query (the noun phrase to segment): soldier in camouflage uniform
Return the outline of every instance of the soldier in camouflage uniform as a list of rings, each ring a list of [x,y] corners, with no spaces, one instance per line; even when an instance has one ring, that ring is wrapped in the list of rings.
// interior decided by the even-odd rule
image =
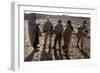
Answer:
[[[86,25],[87,25],[86,21],[84,20],[82,24],[83,25],[78,28],[77,38],[78,36],[77,45],[78,49],[79,48],[78,44],[81,39],[81,49],[83,49],[84,39],[87,35],[88,34],[88,30]]]
[[[71,26],[71,22],[72,21],[68,20],[66,26],[63,36],[64,44],[63,48],[62,46],[64,52],[67,59],[69,59],[68,52],[69,51],[69,47],[71,39],[73,28],[72,24]]]
[[[54,30],[55,36],[54,43],[54,47],[53,47],[55,52],[57,52],[56,49],[57,51],[56,47],[57,41],[59,45],[59,54],[62,55],[62,54],[61,45],[62,37],[64,29],[62,23],[62,21],[60,20],[58,20],[58,24],[56,25]],[[61,60],[62,58],[62,57],[61,55]]]
[[[46,21],[45,24],[43,26],[44,38],[44,48],[46,48],[46,45],[48,37],[49,37],[49,46],[51,46],[51,40],[53,33],[53,25],[50,21],[48,17],[47,19],[47,23]]]
[[[55,27],[54,31],[55,35],[54,46],[55,48],[58,41],[59,47],[60,50],[61,48],[61,44],[62,36],[64,29],[62,23],[62,22],[63,21],[59,20],[57,25]]]

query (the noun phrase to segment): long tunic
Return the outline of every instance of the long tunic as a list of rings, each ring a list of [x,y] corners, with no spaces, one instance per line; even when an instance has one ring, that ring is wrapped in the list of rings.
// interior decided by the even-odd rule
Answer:
[[[71,40],[72,32],[73,31],[71,27],[67,27],[64,32],[63,37],[64,41],[64,45],[65,45],[69,46],[70,40]]]
[[[28,24],[29,36],[30,41],[31,45],[32,47],[35,39],[36,29],[36,14],[29,14],[28,20]]]

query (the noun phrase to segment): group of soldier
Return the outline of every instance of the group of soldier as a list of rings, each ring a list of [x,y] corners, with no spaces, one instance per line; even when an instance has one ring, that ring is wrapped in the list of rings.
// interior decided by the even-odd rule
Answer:
[[[49,45],[49,51],[47,52],[51,52],[52,47],[54,50],[54,55],[57,56],[57,46],[56,46],[58,42],[59,47],[58,45],[58,48],[59,54],[61,57],[61,59],[63,59],[63,55],[67,58],[65,59],[69,59],[70,58],[68,54],[69,50],[69,48],[71,41],[70,43],[72,36],[71,38],[72,34],[72,33],[74,29],[72,25],[72,24],[71,20],[67,20],[66,24],[65,29],[64,29],[62,20],[58,20],[57,25],[54,27],[52,22],[51,22],[49,18],[46,19],[48,20],[44,23],[43,27],[44,39],[43,50],[46,50],[47,42],[49,39],[49,43],[48,47]],[[32,14],[31,16],[30,14],[29,21],[29,36],[31,45],[34,49],[34,52],[38,52],[39,50],[38,51],[39,45],[38,47],[39,41],[39,36],[41,36],[41,32],[37,23],[36,22],[36,14]],[[78,31],[76,35],[77,37],[77,47],[79,47],[79,44],[78,46],[80,39],[81,41],[81,49],[83,49],[84,39],[87,35],[88,34],[87,23],[85,20],[81,23],[83,24],[78,28]],[[52,46],[51,44],[53,35],[55,35],[54,40],[54,45]],[[63,40],[63,44],[61,43]]]

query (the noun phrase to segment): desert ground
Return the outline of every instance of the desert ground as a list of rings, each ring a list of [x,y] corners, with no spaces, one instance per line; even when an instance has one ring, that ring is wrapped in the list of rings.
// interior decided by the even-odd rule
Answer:
[[[24,59],[25,63],[27,61],[43,61],[52,60],[56,60],[54,55],[54,51],[55,50],[51,49],[51,53],[48,53],[49,46],[48,48],[49,42],[47,42],[46,51],[43,50],[44,37],[44,33],[42,31],[43,24],[45,23],[46,19],[37,19],[37,23],[40,23],[39,27],[41,31],[42,35],[41,37],[40,35],[39,41],[40,39],[39,43],[41,44],[37,44],[40,46],[39,51],[40,52],[38,52],[33,55],[33,48],[30,47],[30,44],[28,32],[28,21],[29,20],[25,19],[24,24]],[[84,50],[83,48],[84,52],[80,50],[80,49],[76,47],[77,39],[76,35],[75,34],[77,33],[77,29],[79,26],[79,22],[78,24],[73,23],[72,24],[74,28],[73,35],[72,33],[72,38],[70,44],[69,51],[68,55],[69,53],[70,60],[73,59],[89,59],[90,57],[90,38],[85,38],[84,41],[85,41],[84,44]],[[51,18],[51,21],[53,24],[54,27],[57,23],[57,20],[52,20]],[[54,44],[54,36],[56,35],[53,35],[51,46],[55,45]],[[90,28],[90,24],[89,23],[88,28]],[[65,59],[65,56],[63,56],[63,59]],[[63,24],[65,27],[65,22]],[[63,42],[62,40],[62,44],[63,46]],[[78,22],[76,20],[76,22],[76,23]],[[74,20],[73,21],[75,22]],[[90,37],[90,34],[89,35]],[[79,44],[80,46],[80,43]]]

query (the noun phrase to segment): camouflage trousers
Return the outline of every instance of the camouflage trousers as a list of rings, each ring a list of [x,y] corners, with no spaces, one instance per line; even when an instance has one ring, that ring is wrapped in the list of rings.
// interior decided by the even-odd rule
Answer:
[[[62,35],[60,34],[57,35],[57,33],[54,40],[54,47],[56,47],[57,42],[59,46],[59,49],[61,49],[61,47]]]
[[[51,32],[45,32],[44,35],[44,47],[46,47],[47,41],[49,38],[49,44],[51,44],[52,40],[51,42],[53,33]]]

